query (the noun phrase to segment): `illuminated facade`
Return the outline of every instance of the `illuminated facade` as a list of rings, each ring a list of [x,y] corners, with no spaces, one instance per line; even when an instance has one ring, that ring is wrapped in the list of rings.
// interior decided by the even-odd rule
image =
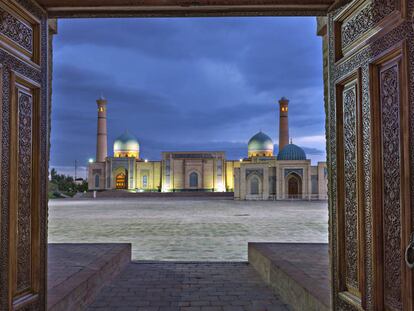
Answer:
[[[119,189],[135,191],[173,192],[188,191],[233,192],[235,199],[245,200],[316,199],[327,199],[327,171],[325,162],[319,162],[317,166],[312,166],[303,149],[289,141],[288,114],[288,99],[282,98],[279,102],[280,120],[279,139],[283,147],[276,157],[274,153],[274,144],[271,138],[261,131],[256,134],[247,142],[247,157],[239,160],[227,160],[224,151],[163,152],[161,161],[149,161],[140,157],[140,145],[136,137],[127,131],[118,137],[113,143],[113,156],[107,156],[106,151],[106,99],[103,111],[103,99],[98,100],[98,125],[97,156],[100,160],[89,164],[88,182],[90,190],[100,190]],[[105,133],[104,140],[99,133]],[[104,112],[105,122],[102,122]]]

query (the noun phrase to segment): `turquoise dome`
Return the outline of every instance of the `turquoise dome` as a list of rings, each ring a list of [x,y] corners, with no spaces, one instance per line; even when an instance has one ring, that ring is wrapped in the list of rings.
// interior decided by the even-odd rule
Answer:
[[[292,143],[291,143],[287,145],[278,153],[277,160],[306,160],[306,155],[303,149],[296,145]]]
[[[264,133],[260,131],[260,132],[256,134],[249,140],[248,145],[248,151],[249,153],[262,152],[273,152],[274,147],[272,139],[267,135]]]
[[[137,139],[134,135],[130,134],[127,130],[124,133],[117,138],[114,142],[114,152],[139,152],[140,147]]]

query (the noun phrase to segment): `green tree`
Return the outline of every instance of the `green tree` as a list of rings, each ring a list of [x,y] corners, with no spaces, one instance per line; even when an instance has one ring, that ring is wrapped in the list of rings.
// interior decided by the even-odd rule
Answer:
[[[88,188],[87,182],[83,180],[82,184],[76,184],[73,177],[62,174],[57,173],[56,169],[52,168],[50,174],[50,183],[49,190],[50,188],[49,195],[52,197],[58,197],[60,192],[65,195],[72,196],[79,192],[85,192]]]

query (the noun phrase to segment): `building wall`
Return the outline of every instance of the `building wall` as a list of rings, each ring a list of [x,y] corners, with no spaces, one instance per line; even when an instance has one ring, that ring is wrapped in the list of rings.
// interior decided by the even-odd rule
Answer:
[[[241,170],[240,167],[236,167],[238,168],[234,168],[234,185],[233,183],[234,189],[234,199],[237,200],[241,199],[241,194],[240,187],[241,189],[240,182],[241,182],[240,173]]]
[[[312,199],[318,197],[319,197],[319,179],[318,170],[318,166],[312,166],[311,169],[311,191]]]
[[[227,170],[224,152],[164,152],[162,155],[162,175],[161,179],[163,184],[161,189],[164,191],[201,190],[214,191],[225,191],[226,183],[226,176]],[[192,173],[196,173],[198,177],[198,183],[197,187],[191,187],[190,182],[190,176]]]
[[[127,173],[128,180],[128,184],[127,189],[136,189],[136,158],[116,158],[110,157],[112,158],[107,158],[107,164],[109,169],[110,175],[110,181],[109,186],[107,183],[107,189],[116,189],[116,177],[119,173],[123,172]]]
[[[269,170],[268,164],[260,163],[241,163],[240,170],[239,179],[239,183],[236,182],[237,191],[239,192],[239,198],[242,200],[267,200],[269,197]],[[251,194],[251,183],[253,178],[259,179],[259,194]]]
[[[311,185],[310,168],[311,164],[310,160],[304,160],[302,161],[277,161],[277,169],[278,173],[277,184],[277,199],[288,199],[288,185],[287,185],[289,174],[295,174],[299,176],[301,180],[301,191],[302,199],[308,199],[311,192]]]
[[[327,200],[328,198],[328,176],[327,163],[325,162],[318,162],[317,168],[318,174],[318,195],[319,195],[318,199],[323,200]]]
[[[89,165],[88,176],[88,189],[91,190],[103,190],[106,188],[105,185],[106,178],[105,162],[94,162],[96,163],[92,163]],[[96,183],[96,178],[99,178],[99,183],[97,186]]]
[[[295,161],[277,161],[269,159],[268,161],[255,159],[254,161],[244,161],[240,164],[240,168],[234,169],[234,198],[242,200],[280,200],[293,198],[310,200],[313,199],[319,199],[323,200],[327,199],[327,183],[326,162],[319,162],[317,166],[311,166],[311,160]],[[290,197],[288,191],[288,179],[293,175],[300,179],[300,194],[296,197]],[[260,194],[251,194],[251,179],[253,175],[260,179]]]
[[[147,161],[149,162],[141,161],[136,162],[137,171],[136,184],[138,189],[146,191],[159,191],[161,188],[161,161]]]
[[[226,160],[225,165],[225,178],[226,190],[229,191],[234,191],[235,187],[234,184],[234,179],[235,179],[234,175],[235,169],[240,168],[240,160]]]
[[[89,190],[116,189],[115,178],[120,171],[128,171],[128,189],[135,189],[145,191],[161,191],[165,192],[172,191],[197,190],[212,191],[234,191],[234,198],[244,200],[275,200],[292,199],[288,194],[288,181],[290,174],[295,174],[300,180],[300,192],[297,198],[309,200],[314,199],[327,200],[327,171],[325,162],[319,162],[317,166],[311,166],[311,160],[295,161],[279,161],[274,157],[252,158],[240,160],[226,161],[224,152],[163,152],[162,161],[144,161],[131,158],[109,158],[103,163],[92,163],[89,168]],[[255,175],[260,181],[260,194],[251,194],[251,178]],[[198,173],[198,187],[190,187],[190,175],[194,172]],[[99,186],[97,189],[94,184],[96,175],[99,175]]]

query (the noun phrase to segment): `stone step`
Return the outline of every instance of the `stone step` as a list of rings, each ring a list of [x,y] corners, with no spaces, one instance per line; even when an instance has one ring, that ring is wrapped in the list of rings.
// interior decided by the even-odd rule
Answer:
[[[248,243],[248,261],[255,269],[260,274],[263,279],[283,301],[290,306],[292,310],[303,311],[326,311],[330,310],[330,286],[329,267],[328,244],[304,243]]]
[[[131,261],[131,244],[112,244],[108,243],[102,244],[97,243],[89,244],[73,244],[63,243],[61,244],[49,244],[48,249],[48,311],[72,311],[83,310],[95,299],[102,288],[113,280]]]

